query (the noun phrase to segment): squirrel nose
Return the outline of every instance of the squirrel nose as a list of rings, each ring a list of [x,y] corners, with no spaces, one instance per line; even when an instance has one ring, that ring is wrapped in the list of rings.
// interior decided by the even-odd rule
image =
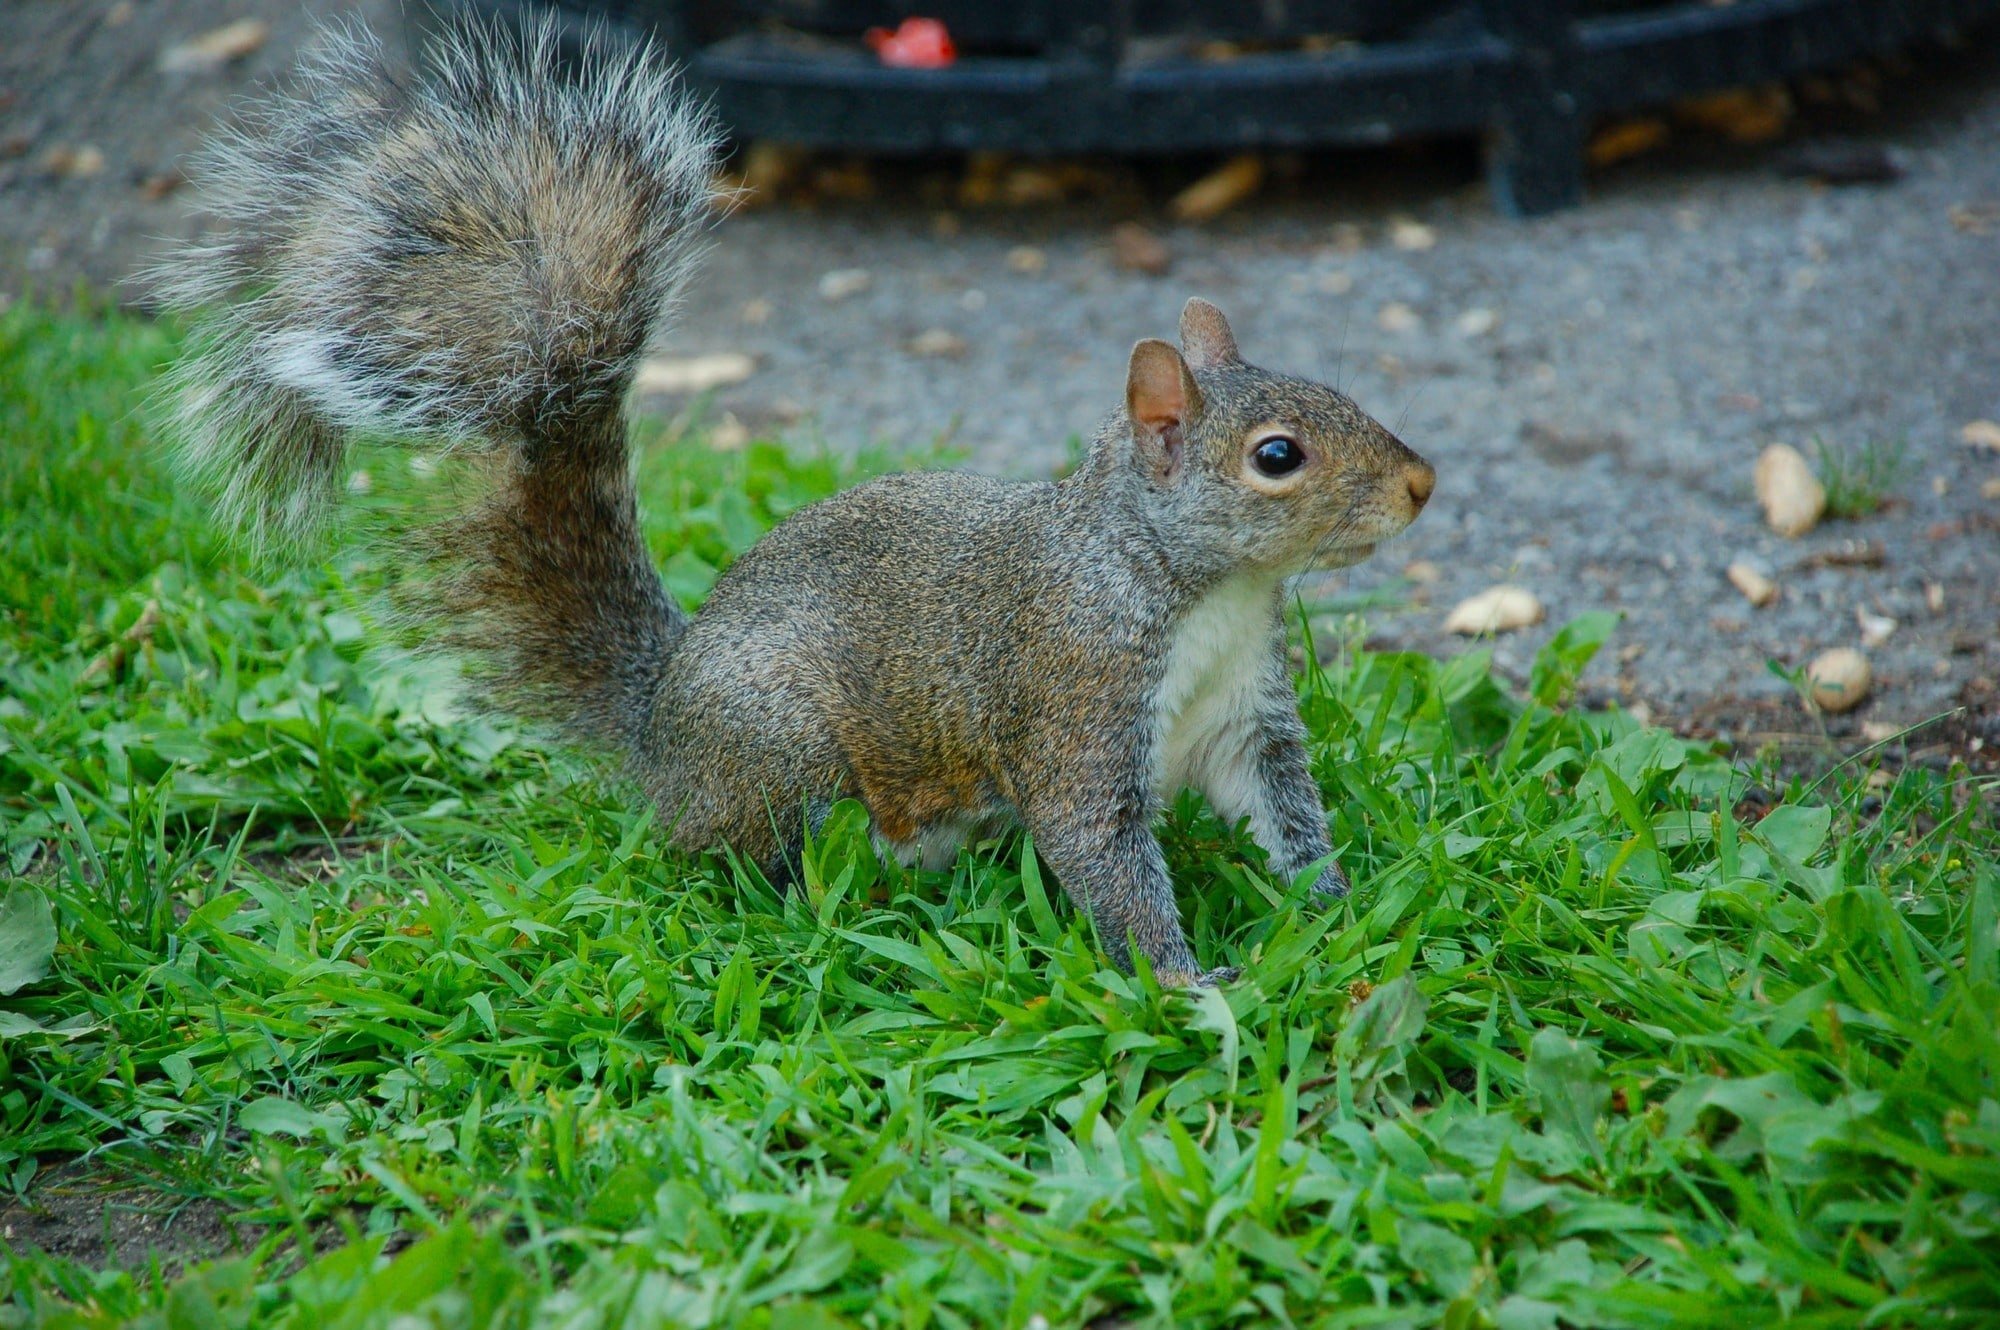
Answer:
[[[1420,463],[1409,468],[1406,473],[1409,494],[1416,509],[1421,510],[1433,492],[1435,480],[1435,469],[1426,463]]]

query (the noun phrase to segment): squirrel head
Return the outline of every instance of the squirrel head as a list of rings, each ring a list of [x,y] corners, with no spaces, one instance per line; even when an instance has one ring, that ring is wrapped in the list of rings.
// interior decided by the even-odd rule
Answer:
[[[1278,575],[1346,566],[1370,556],[1376,543],[1400,532],[1418,515],[1432,492],[1435,476],[1432,466],[1338,391],[1321,384],[1245,364],[1221,310],[1199,298],[1189,300],[1180,319],[1180,348],[1160,339],[1143,339],[1132,349],[1124,414],[1112,423],[1104,465],[1122,474],[1177,560],[1195,560],[1214,573],[1263,568]]]

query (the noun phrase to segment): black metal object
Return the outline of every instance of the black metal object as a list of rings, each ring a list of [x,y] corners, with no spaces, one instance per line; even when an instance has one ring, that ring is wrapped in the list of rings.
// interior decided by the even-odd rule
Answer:
[[[1145,153],[1245,147],[1376,143],[1411,134],[1485,132],[1493,194],[1501,209],[1526,216],[1573,205],[1582,199],[1584,137],[1592,117],[1724,87],[1770,81],[1969,27],[2000,14],[2000,0],[1689,0],[1159,0],[554,0],[558,9],[651,30],[664,39],[736,134],[888,154],[1000,148],[1031,153],[1102,151]],[[861,31],[919,13],[946,21],[963,56],[935,71],[884,67],[859,41]],[[1192,44],[1205,37],[1251,43],[1230,60],[1204,59]],[[455,0],[462,8],[519,9],[535,0]]]

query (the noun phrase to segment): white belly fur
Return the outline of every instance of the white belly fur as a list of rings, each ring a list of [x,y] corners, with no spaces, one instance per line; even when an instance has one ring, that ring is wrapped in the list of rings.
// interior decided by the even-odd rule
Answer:
[[[1166,670],[1155,699],[1155,793],[1164,801],[1189,784],[1201,789],[1222,816],[1232,819],[1247,811],[1254,786],[1251,745],[1256,731],[1255,716],[1276,624],[1273,603],[1277,588],[1270,579],[1244,577],[1228,580],[1211,591],[1180,620],[1169,643]]]

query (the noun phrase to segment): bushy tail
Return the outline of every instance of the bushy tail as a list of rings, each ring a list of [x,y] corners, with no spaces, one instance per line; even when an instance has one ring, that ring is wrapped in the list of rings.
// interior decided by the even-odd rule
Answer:
[[[290,85],[248,108],[199,160],[207,200],[227,229],[172,255],[153,275],[167,304],[198,313],[192,347],[168,381],[184,464],[217,494],[224,514],[260,539],[301,537],[319,524],[345,490],[350,439],[480,453],[493,484],[475,506],[406,538],[431,575],[414,604],[430,644],[463,652],[492,702],[628,751],[641,735],[654,683],[686,620],[667,598],[639,536],[621,405],[635,365],[692,266],[710,208],[715,126],[650,49],[586,42],[581,61],[566,65],[551,22],[517,29],[461,23],[444,33],[416,77],[396,77],[374,38],[357,25],[325,30]]]

